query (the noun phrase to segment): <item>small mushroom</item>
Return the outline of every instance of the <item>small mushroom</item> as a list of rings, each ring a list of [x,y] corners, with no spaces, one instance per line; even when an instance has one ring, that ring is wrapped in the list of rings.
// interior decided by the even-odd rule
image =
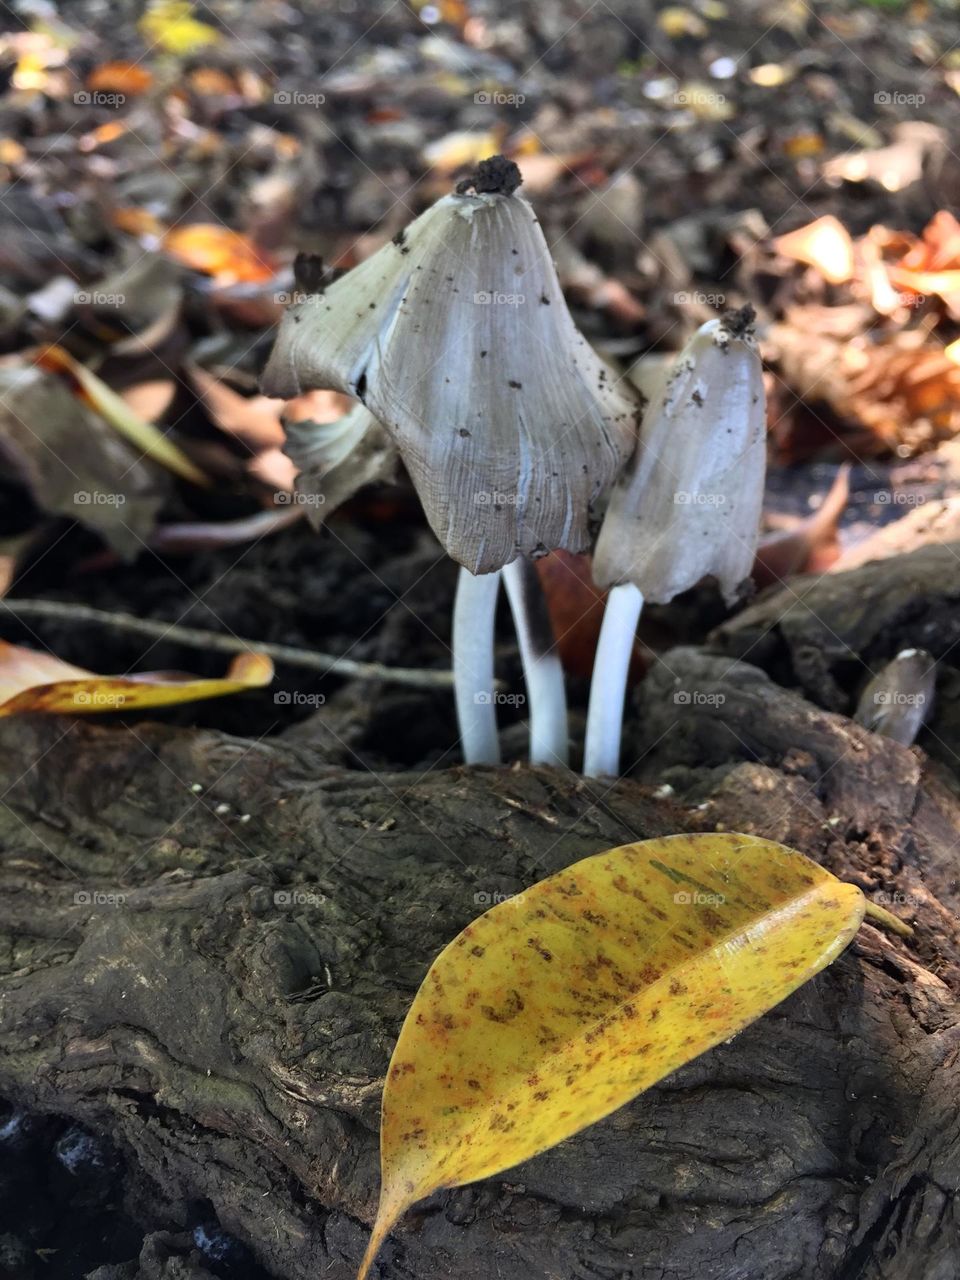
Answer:
[[[930,653],[922,649],[910,648],[901,651],[876,674],[870,680],[862,692],[854,716],[857,723],[904,746],[912,746],[926,720],[932,713],[936,683],[937,663]]]
[[[599,535],[592,569],[597,585],[610,589],[597,649],[588,710],[584,771],[589,776],[617,774],[627,674],[636,628],[644,600],[663,604],[712,574],[728,604],[733,604],[753,565],[758,540],[766,462],[764,392],[761,365],[753,337],[753,309],[748,306],[702,325],[679,355],[667,381],[644,415],[637,452],[614,490]]]
[[[287,309],[261,383],[266,393],[290,398],[315,387],[338,389],[359,399],[394,442],[419,494],[429,523],[448,554],[462,566],[454,614],[454,674],[465,759],[473,763],[498,761],[493,683],[493,620],[498,584],[482,580],[516,561],[562,547],[575,552],[589,549],[591,509],[606,493],[635,444],[635,406],[576,328],[565,303],[550,253],[532,207],[515,192],[522,179],[515,163],[493,156],[451,194],[441,198],[390,243],[331,285],[322,282]],[[508,569],[507,590],[521,640],[530,704],[532,757],[556,763],[566,758],[566,715],[559,661],[546,645],[534,576],[520,565]]]

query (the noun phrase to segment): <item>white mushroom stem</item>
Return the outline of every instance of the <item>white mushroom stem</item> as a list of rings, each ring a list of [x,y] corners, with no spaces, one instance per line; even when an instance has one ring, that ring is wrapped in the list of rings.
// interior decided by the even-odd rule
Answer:
[[[500,572],[476,575],[461,567],[455,598],[453,614],[453,666],[455,701],[464,761],[468,764],[498,764],[500,760],[494,692],[494,637],[496,606],[500,582]]]
[[[584,760],[584,775],[590,777],[619,775],[622,726],[628,673],[637,627],[643,604],[643,594],[631,582],[613,586],[608,595],[596,653],[589,699]]]
[[[535,566],[528,558],[520,556],[501,570],[518,638],[528,701],[530,734],[529,757],[532,764],[566,766],[568,762],[568,722],[563,672],[544,595]]]

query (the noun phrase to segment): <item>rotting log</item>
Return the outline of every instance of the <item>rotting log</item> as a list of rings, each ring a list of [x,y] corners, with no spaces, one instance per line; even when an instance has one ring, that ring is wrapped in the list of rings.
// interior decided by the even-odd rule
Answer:
[[[436,1195],[407,1216],[380,1256],[380,1276],[394,1280],[626,1277],[714,1280],[942,1280],[960,1273],[960,1117],[957,801],[915,752],[883,740],[777,686],[759,669],[697,650],[676,650],[644,682],[636,776],[610,785],[525,767],[376,775],[331,765],[310,745],[145,725],[132,729],[29,718],[0,724],[1,945],[0,1095],[32,1110],[71,1118],[113,1141],[123,1163],[125,1204],[146,1235],[138,1261],[99,1270],[97,1280],[208,1275],[182,1233],[202,1201],[268,1273],[287,1280],[352,1277],[376,1206],[379,1091],[393,1041],[427,965],[444,944],[491,901],[603,848],[683,829],[739,828],[789,842],[915,921],[912,942],[865,927],[840,961],[754,1025],[592,1128],[497,1179]],[[669,696],[676,680],[725,698],[679,705]]]

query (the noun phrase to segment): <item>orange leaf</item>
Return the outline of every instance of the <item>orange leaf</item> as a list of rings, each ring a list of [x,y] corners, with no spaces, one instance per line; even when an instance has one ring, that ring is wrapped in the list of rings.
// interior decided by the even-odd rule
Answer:
[[[150,235],[159,237],[164,234],[164,226],[154,214],[146,210],[128,207],[114,210],[111,216],[111,220],[116,228],[133,235],[142,236]]]
[[[87,87],[91,90],[135,96],[145,92],[153,85],[153,76],[147,69],[136,63],[113,61],[102,64],[93,70],[87,78]]]
[[[250,652],[236,655],[225,678],[201,678],[175,672],[142,673],[128,676],[103,676],[65,662],[53,655],[0,641],[0,718],[31,712],[78,714],[93,714],[167,705],[221,696],[269,684],[273,678],[273,663],[266,655]]]
[[[272,279],[275,269],[266,256],[244,235],[221,225],[197,223],[173,228],[163,237],[163,246],[174,258],[188,266],[216,277],[222,283],[259,283]]]

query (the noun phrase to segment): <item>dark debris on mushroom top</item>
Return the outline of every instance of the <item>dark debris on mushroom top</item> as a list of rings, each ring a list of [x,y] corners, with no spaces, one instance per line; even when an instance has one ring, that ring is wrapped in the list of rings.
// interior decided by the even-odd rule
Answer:
[[[753,305],[747,304],[738,309],[726,309],[721,318],[721,324],[730,336],[734,338],[742,338],[752,336],[756,319],[756,313]]]
[[[475,173],[460,181],[456,187],[456,194],[466,194],[471,191],[477,194],[496,194],[511,196],[523,182],[522,175],[516,163],[502,155],[495,155],[479,162]]]

